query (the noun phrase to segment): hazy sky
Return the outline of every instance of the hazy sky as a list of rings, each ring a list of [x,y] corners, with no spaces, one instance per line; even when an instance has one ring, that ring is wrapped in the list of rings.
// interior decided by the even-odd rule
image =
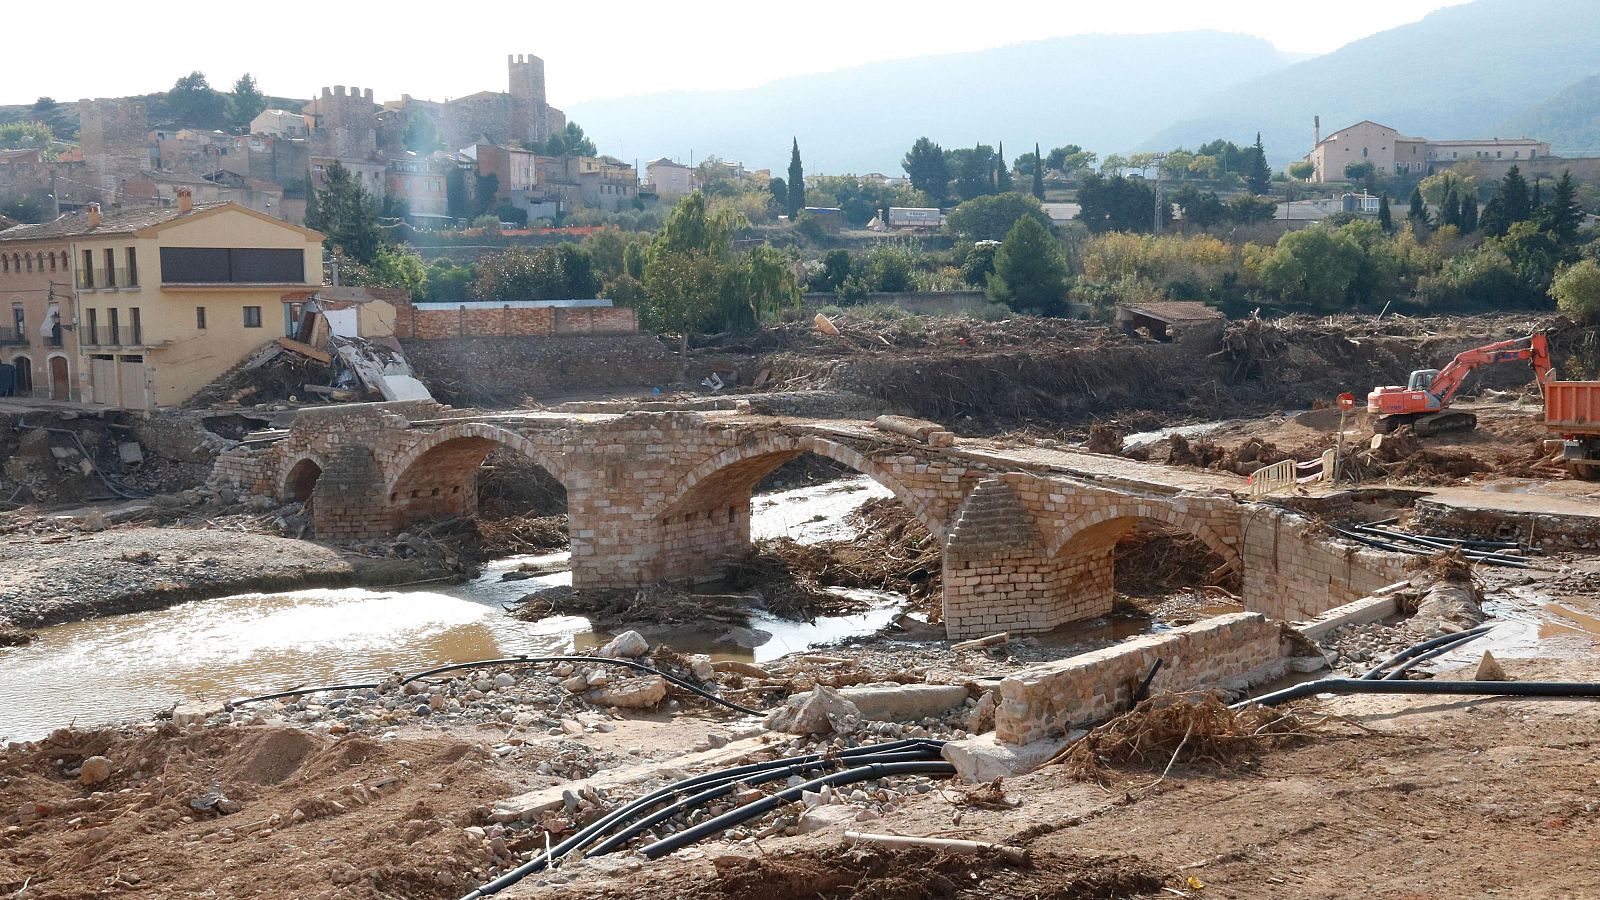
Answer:
[[[5,3],[6,49],[0,64],[0,103],[30,102],[42,94],[61,100],[158,92],[192,69],[205,71],[214,87],[225,89],[245,70],[273,95],[309,97],[322,85],[371,86],[379,99],[413,95],[438,100],[486,89],[505,90],[507,53],[531,53],[546,59],[549,100],[557,107],[584,100],[676,89],[751,87],[780,77],[839,69],[866,61],[981,49],[1034,39],[1085,33],[1132,33],[1208,29],[1255,34],[1288,51],[1319,53],[1467,0],[1343,0],[1334,7],[1277,0],[1146,0],[1126,5],[1102,0],[1013,0],[994,4],[932,0],[823,0],[676,2],[561,2],[480,0],[474,3],[277,0],[258,4],[204,4],[173,0],[156,8],[123,0],[81,0],[67,8],[15,0]]]

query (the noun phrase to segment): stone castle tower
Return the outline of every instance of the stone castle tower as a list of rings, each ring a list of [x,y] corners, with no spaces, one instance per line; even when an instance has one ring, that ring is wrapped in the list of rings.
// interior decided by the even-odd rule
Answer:
[[[323,87],[320,94],[305,110],[314,116],[315,127],[312,133],[312,154],[318,156],[350,159],[372,157],[377,151],[377,128],[376,107],[372,89],[348,88],[339,84],[331,88]]]
[[[541,143],[548,139],[551,130],[545,80],[545,65],[542,59],[531,54],[508,55],[510,112],[510,123],[513,133],[529,141]]]
[[[142,101],[130,99],[82,99],[76,104],[80,123],[80,144],[85,160],[88,180],[104,191],[104,196],[92,198],[103,201],[113,201],[120,182],[152,168],[149,146],[149,128],[146,107]]]

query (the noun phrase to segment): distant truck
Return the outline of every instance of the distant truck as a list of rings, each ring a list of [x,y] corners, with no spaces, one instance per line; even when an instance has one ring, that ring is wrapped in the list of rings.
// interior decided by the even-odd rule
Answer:
[[[942,211],[938,208],[911,208],[889,207],[887,225],[891,228],[915,228],[938,229],[943,223],[944,219]]]
[[[1544,384],[1546,429],[1561,442],[1562,457],[1574,477],[1590,480],[1600,480],[1600,381],[1549,381]]]

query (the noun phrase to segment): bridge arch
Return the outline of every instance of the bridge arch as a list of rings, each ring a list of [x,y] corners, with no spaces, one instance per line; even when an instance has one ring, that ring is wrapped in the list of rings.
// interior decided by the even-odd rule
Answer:
[[[313,497],[316,485],[327,468],[327,464],[319,454],[308,451],[293,455],[280,466],[275,488],[277,496],[282,502],[307,502]]]
[[[658,504],[653,511],[655,519],[665,520],[718,506],[718,500],[732,498],[748,504],[750,493],[762,479],[783,464],[807,452],[835,461],[872,479],[889,490],[936,539],[943,541],[948,524],[923,497],[906,485],[890,468],[850,447],[819,436],[770,435],[760,436],[718,453],[692,469],[681,482],[677,491]]]
[[[661,501],[649,507],[648,527],[653,535],[652,547],[633,572],[639,582],[697,577],[714,573],[719,567],[748,553],[751,542],[751,495],[758,482],[781,465],[808,452],[836,461],[882,484],[942,544],[947,530],[946,522],[928,498],[920,494],[890,466],[841,443],[820,436],[770,433],[750,436],[739,444],[719,451],[687,471]]]
[[[1238,549],[1224,542],[1211,527],[1191,514],[1180,512],[1163,502],[1153,501],[1143,504],[1137,512],[1130,512],[1125,501],[1085,514],[1065,529],[1046,547],[1048,556],[1087,554],[1099,549],[1112,550],[1119,541],[1143,522],[1152,522],[1191,534],[1227,564],[1239,566],[1241,559]]]
[[[467,515],[475,512],[478,504],[477,474],[485,459],[497,448],[508,448],[529,459],[547,472],[565,488],[565,471],[559,459],[527,438],[513,431],[484,423],[458,423],[431,432],[403,452],[387,467],[383,488],[384,499],[394,511],[396,528],[419,519],[444,515]]]

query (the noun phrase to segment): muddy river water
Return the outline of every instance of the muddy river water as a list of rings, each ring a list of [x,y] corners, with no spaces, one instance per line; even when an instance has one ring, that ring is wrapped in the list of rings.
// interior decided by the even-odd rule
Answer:
[[[29,646],[0,650],[0,741],[36,739],[63,725],[93,726],[131,718],[140,720],[184,700],[220,700],[304,685],[370,680],[393,670],[414,671],[433,665],[528,653],[556,654],[593,648],[610,638],[581,617],[557,616],[530,623],[510,618],[502,607],[542,588],[570,584],[570,572],[560,570],[567,553],[499,560],[468,584],[404,590],[320,589],[271,594],[248,594],[183,604],[169,609],[72,623],[42,630]],[[757,611],[746,629],[721,625],[649,633],[683,652],[707,652],[727,659],[762,660],[854,634],[871,633],[889,622],[902,598],[882,593],[866,613],[808,623],[780,621]],[[847,515],[870,497],[890,496],[888,490],[863,477],[754,498],[752,531],[757,538],[787,536],[806,542],[853,537]],[[502,574],[531,562],[552,573],[526,580],[501,581]]]

